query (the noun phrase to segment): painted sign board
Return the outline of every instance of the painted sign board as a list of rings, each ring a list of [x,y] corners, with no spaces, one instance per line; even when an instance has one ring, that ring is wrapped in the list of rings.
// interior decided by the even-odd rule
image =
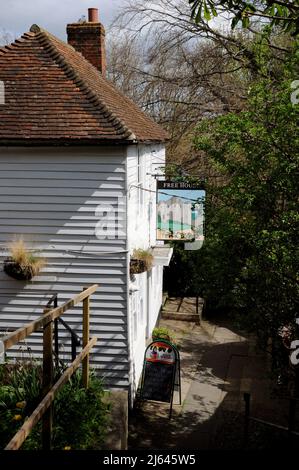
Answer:
[[[199,240],[203,241],[204,237],[204,211],[205,191],[202,184],[196,183],[182,182],[166,180],[167,181],[157,181],[157,240],[174,240],[190,242]]]
[[[158,339],[148,346],[145,352],[141,392],[141,399],[171,403],[170,416],[171,414],[176,375],[179,376],[179,353],[175,346],[166,340]]]

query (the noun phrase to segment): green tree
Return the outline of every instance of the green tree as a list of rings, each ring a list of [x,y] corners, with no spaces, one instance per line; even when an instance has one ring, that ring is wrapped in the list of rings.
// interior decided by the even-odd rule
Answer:
[[[271,77],[260,80],[250,88],[246,111],[203,120],[197,129],[195,144],[197,149],[209,158],[217,172],[225,177],[227,183],[220,186],[208,184],[209,202],[207,209],[207,235],[198,270],[202,272],[202,289],[205,296],[214,307],[227,307],[235,311],[243,325],[258,333],[262,339],[276,338],[278,329],[294,320],[298,307],[298,273],[299,257],[297,242],[299,223],[298,207],[299,191],[298,174],[299,140],[298,136],[299,106],[291,102],[291,84],[296,77],[298,66],[298,52],[296,48],[281,67],[276,80]]]
[[[299,4],[298,0],[287,1],[285,0],[262,0],[258,1],[254,0],[247,1],[243,0],[189,0],[192,10],[192,17],[198,22],[203,19],[208,21],[222,12],[230,12],[233,16],[231,24],[233,28],[240,23],[246,28],[250,25],[250,18],[265,20],[269,21],[271,26],[277,26],[283,29],[297,34],[299,30]]]

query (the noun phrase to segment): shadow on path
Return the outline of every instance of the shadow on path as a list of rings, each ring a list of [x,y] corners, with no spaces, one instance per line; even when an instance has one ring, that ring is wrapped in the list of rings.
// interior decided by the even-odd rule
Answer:
[[[197,325],[182,339],[181,354],[182,383],[183,401],[182,406],[174,405],[173,418],[168,420],[169,405],[155,402],[137,403],[129,418],[129,449],[136,449],[243,449],[244,409],[243,392],[250,391],[253,395],[253,414],[259,413],[258,417],[285,425],[288,414],[288,405],[286,400],[270,399],[271,389],[269,378],[267,374],[267,362],[263,355],[253,351],[249,340],[220,325],[208,331]],[[289,445],[285,436],[261,426],[251,424],[249,448],[275,448],[279,443],[280,447]],[[173,403],[177,403],[177,393]]]

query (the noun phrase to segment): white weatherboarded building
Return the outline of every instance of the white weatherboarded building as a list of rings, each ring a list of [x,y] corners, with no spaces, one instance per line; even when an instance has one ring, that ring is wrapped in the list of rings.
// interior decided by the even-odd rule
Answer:
[[[71,24],[72,32],[78,42],[77,50],[35,26],[13,45],[0,49],[0,80],[5,86],[5,103],[0,106],[0,259],[1,265],[8,254],[7,246],[13,239],[22,237],[28,246],[46,258],[47,264],[40,274],[30,281],[16,281],[0,270],[0,334],[14,330],[39,316],[53,293],[57,293],[59,305],[80,291],[84,287],[98,282],[99,288],[91,299],[91,334],[99,337],[91,355],[92,362],[100,371],[107,386],[127,389],[134,396],[141,373],[145,346],[158,317],[162,301],[162,276],[164,259],[155,257],[153,270],[136,276],[136,281],[131,282],[129,272],[130,257],[134,248],[147,249],[156,245],[156,202],[154,173],[165,161],[164,141],[167,137],[164,131],[139,110],[133,103],[118,92],[104,77],[103,50],[99,56],[99,70],[87,60],[90,53],[94,62],[93,39],[98,47],[99,29],[103,37],[103,27],[98,23]],[[41,355],[41,334],[34,334],[21,352],[17,347],[9,353],[14,356],[28,355],[28,348],[37,355]],[[63,317],[79,335],[81,330],[81,307],[72,309]],[[62,357],[69,358],[70,336],[64,331],[60,339],[60,350]]]

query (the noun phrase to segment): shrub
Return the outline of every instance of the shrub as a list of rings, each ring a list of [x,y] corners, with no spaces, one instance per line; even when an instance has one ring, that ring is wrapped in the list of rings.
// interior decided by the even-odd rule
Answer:
[[[89,389],[85,390],[82,384],[82,373],[78,371],[60,391],[54,401],[54,412],[52,441],[53,449],[62,450],[66,448],[77,449],[99,449],[104,445],[107,426],[109,421],[109,414],[110,406],[104,399],[105,394],[102,382],[94,373],[90,374]],[[42,399],[42,369],[40,364],[35,361],[25,363],[7,364],[0,366],[0,449],[3,449]],[[32,431],[22,446],[22,450],[36,450],[41,448],[41,421]]]
[[[34,360],[29,362],[18,362],[15,364],[5,364],[0,366],[0,448],[4,448],[23,423],[26,417],[30,415],[37,405],[41,397],[41,384],[42,370],[40,365]]]
[[[67,385],[64,386],[58,394],[54,404],[54,419],[53,448],[58,450],[67,447],[71,447],[71,449],[101,449],[104,445],[107,426],[109,418],[109,405],[105,404],[103,400],[105,393],[103,389],[102,381],[93,374],[90,374],[89,387],[86,391],[82,384],[82,373],[78,371],[72,378]]]

